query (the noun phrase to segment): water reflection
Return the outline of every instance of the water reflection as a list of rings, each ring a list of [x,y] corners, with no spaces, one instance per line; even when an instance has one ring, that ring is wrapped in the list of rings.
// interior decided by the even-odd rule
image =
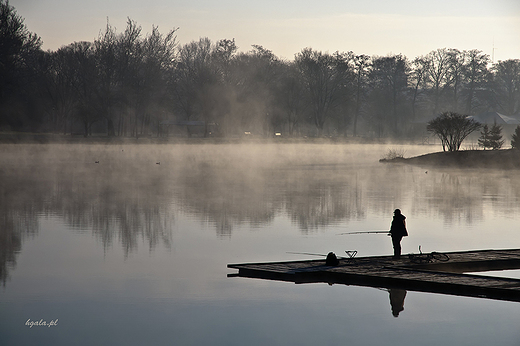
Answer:
[[[281,203],[278,199],[271,195],[271,191],[267,188],[269,177],[257,171],[251,171],[237,167],[230,167],[226,168],[206,165],[201,169],[185,168],[178,177],[178,181],[175,202],[182,211],[199,216],[202,222],[214,225],[217,235],[223,237],[230,237],[234,226],[245,223],[257,226],[268,224],[274,219],[277,211],[281,209]]]
[[[390,303],[391,307],[392,315],[397,318],[399,315],[404,309],[404,303],[407,291],[405,290],[392,288],[388,290],[389,294]]]
[[[95,156],[104,158],[97,163],[92,159],[78,159],[75,155],[89,155],[88,150],[83,149],[72,153],[68,148],[60,148],[52,152],[36,149],[40,155],[32,154],[31,160],[26,157],[35,146],[29,146],[17,156],[4,154],[0,174],[0,223],[0,278],[4,285],[9,275],[9,270],[15,267],[17,254],[21,251],[23,240],[38,233],[40,217],[57,216],[63,218],[70,228],[79,231],[91,231],[100,241],[105,249],[116,243],[123,247],[125,255],[135,250],[140,239],[146,239],[151,251],[159,244],[171,247],[171,224],[175,220],[166,203],[161,198],[167,186],[154,171],[134,164],[115,159],[102,150]],[[17,153],[21,147],[17,147],[12,150]]]
[[[519,213],[520,179],[514,175],[490,170],[481,172],[430,169],[401,165],[378,164],[379,152],[387,150],[385,146],[269,145],[258,148],[234,145],[150,146],[59,146],[3,146],[1,153],[0,236],[0,279],[4,283],[22,248],[24,238],[38,233],[38,219],[43,215],[60,216],[73,230],[93,232],[105,249],[119,243],[124,249],[125,256],[136,249],[139,239],[145,239],[151,252],[157,246],[172,247],[172,230],[177,212],[192,215],[201,222],[212,226],[219,237],[231,237],[236,226],[245,224],[259,229],[272,223],[278,215],[287,215],[304,235],[332,225],[364,219],[376,215],[389,216],[396,205],[405,205],[412,215],[444,220],[447,224],[458,222],[472,223],[482,219],[487,208],[505,215]]]
[[[9,274],[9,270],[15,268],[16,264],[16,258],[22,248],[22,243],[25,238],[36,235],[38,231],[38,224],[37,220],[38,214],[43,208],[43,202],[41,198],[44,194],[42,185],[37,181],[27,181],[21,176],[17,174],[13,175],[8,173],[5,168],[0,169],[0,276],[0,280],[4,286]]]

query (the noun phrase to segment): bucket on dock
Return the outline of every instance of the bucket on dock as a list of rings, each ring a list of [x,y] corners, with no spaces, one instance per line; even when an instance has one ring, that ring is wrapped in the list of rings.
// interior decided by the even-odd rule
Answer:
[[[335,266],[339,264],[339,261],[337,257],[333,252],[329,252],[326,258],[326,265],[329,266]]]

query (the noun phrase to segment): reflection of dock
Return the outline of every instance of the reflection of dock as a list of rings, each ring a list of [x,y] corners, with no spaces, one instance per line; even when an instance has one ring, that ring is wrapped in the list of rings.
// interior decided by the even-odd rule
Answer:
[[[520,249],[492,250],[457,252],[444,253],[449,256],[449,260],[444,262],[433,259],[431,263],[421,264],[413,263],[408,256],[404,256],[399,260],[394,260],[389,256],[360,257],[352,259],[341,259],[338,266],[325,266],[325,260],[315,260],[261,263],[229,264],[228,268],[239,269],[238,276],[245,277],[285,281],[299,283],[314,283],[323,282],[331,284],[341,284],[385,288],[398,288],[406,290],[485,298],[520,302],[520,279],[493,277],[463,273],[516,269],[520,269]]]

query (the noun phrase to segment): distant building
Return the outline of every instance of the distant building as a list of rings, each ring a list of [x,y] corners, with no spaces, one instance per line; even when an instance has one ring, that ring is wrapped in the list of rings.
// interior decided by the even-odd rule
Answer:
[[[471,116],[469,117],[483,124],[491,124],[491,125],[495,123],[499,125],[516,125],[520,125],[520,119],[514,116],[508,116],[501,114],[497,112],[484,112],[486,113],[481,113],[475,116]]]
[[[496,124],[502,127],[502,134],[505,141],[505,147],[507,147],[510,142],[511,136],[514,132],[516,127],[520,124],[520,119],[519,115],[507,116],[500,113],[491,111],[492,112],[487,112],[481,113],[475,116],[470,117],[484,125],[491,125]]]

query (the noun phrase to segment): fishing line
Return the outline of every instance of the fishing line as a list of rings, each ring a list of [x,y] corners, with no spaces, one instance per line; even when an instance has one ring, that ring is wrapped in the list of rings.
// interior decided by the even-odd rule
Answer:
[[[387,234],[390,232],[388,231],[382,231],[377,230],[379,231],[365,231],[347,232],[336,234],[339,235],[344,235],[361,234]]]

